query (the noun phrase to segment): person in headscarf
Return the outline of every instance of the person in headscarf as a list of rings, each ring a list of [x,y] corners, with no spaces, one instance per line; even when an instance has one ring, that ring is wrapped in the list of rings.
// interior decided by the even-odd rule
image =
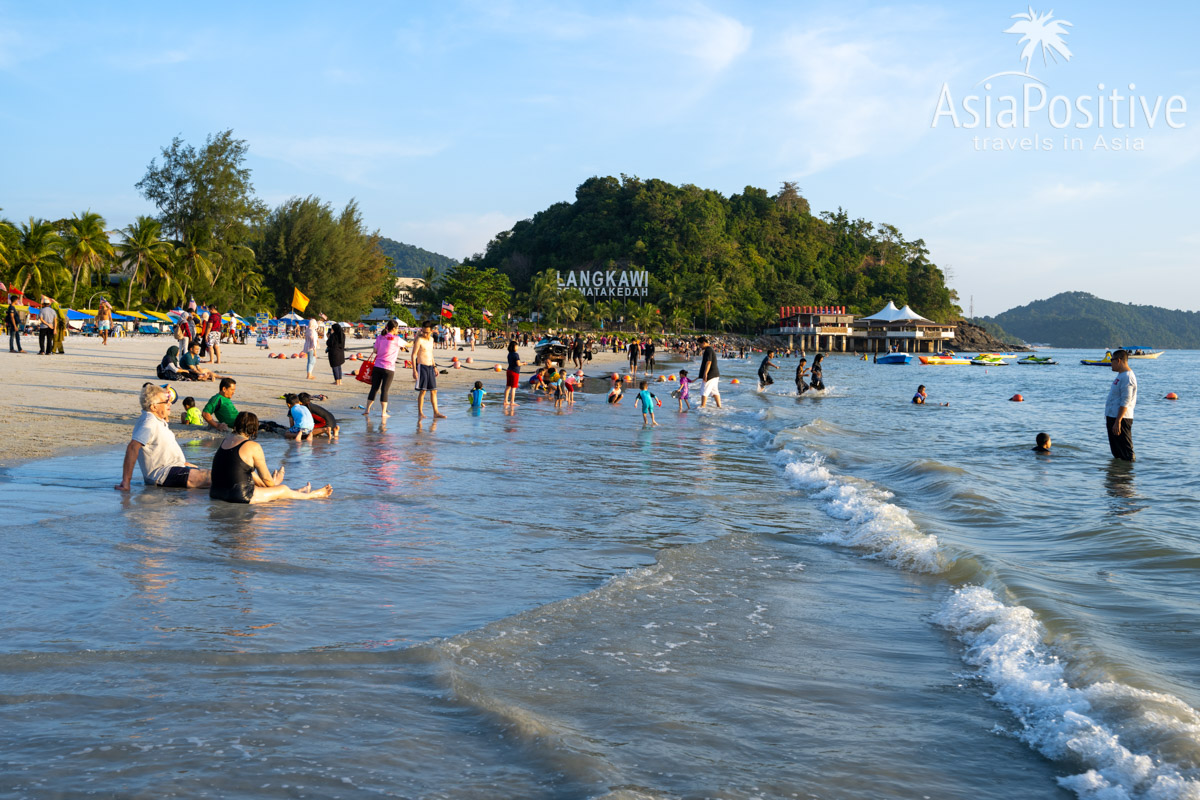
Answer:
[[[178,359],[179,347],[173,345],[167,349],[166,353],[157,368],[156,372],[159,379],[166,380],[180,380],[181,376],[179,372]]]
[[[345,361],[345,331],[339,323],[335,322],[331,326],[326,338],[326,350],[334,379],[334,385],[342,385],[342,366]]]
[[[67,317],[66,312],[56,301],[52,301],[51,306],[54,311],[58,321],[58,324],[55,330],[53,344],[51,352],[57,354],[65,354],[64,343],[67,327]]]

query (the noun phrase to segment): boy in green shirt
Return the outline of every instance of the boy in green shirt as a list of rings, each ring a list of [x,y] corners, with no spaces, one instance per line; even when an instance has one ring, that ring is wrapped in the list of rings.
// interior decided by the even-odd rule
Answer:
[[[238,412],[231,400],[236,390],[236,381],[232,378],[226,377],[221,379],[219,386],[219,392],[208,401],[202,413],[203,419],[212,427],[223,432],[230,429],[236,419]]]

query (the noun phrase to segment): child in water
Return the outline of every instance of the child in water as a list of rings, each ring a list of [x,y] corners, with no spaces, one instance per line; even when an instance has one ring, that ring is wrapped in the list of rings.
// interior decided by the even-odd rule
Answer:
[[[1036,437],[1036,446],[1032,450],[1037,453],[1050,453],[1052,444],[1051,437],[1046,432],[1039,432]]]
[[[643,425],[649,424],[655,426],[659,425],[654,416],[654,406],[656,398],[648,389],[648,381],[642,380],[639,384],[639,392],[635,400],[635,406],[640,405],[642,410],[643,420]]]
[[[801,357],[798,362],[795,375],[795,382],[798,395],[803,395],[810,387],[808,383],[803,379],[808,372],[807,366],[807,358]]]
[[[613,379],[613,384],[606,401],[610,404],[618,404],[623,395],[623,388],[621,379],[618,377]]]
[[[181,416],[181,423],[185,425],[205,425],[204,421],[201,416],[200,411],[196,408],[194,398],[190,396],[183,399],[183,406],[184,410]]]
[[[923,385],[919,385],[916,393],[913,397],[911,403],[917,405],[926,405],[927,397],[926,387]],[[950,404],[946,402],[947,403],[933,404],[946,407]]]
[[[476,381],[472,390],[469,391],[468,396],[472,409],[482,409],[484,406],[483,399],[486,394],[481,381]]]
[[[689,398],[690,394],[690,384],[695,381],[689,378],[686,370],[681,370],[679,374],[678,405],[679,412],[683,413],[685,404],[689,412],[691,409]]]

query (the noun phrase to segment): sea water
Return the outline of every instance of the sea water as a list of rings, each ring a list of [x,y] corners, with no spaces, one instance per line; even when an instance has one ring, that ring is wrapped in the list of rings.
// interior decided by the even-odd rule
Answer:
[[[249,507],[210,502],[203,493],[155,489],[115,493],[121,447],[25,464],[0,475],[4,596],[0,604],[0,797],[862,798],[1200,798],[1200,693],[1196,414],[1200,353],[1176,352],[1134,364],[1140,387],[1133,466],[1112,462],[1104,436],[1103,404],[1112,372],[1077,364],[1082,352],[1054,351],[1060,366],[953,367],[883,366],[839,356],[826,359],[826,393],[795,396],[786,359],[774,385],[756,392],[753,362],[722,361],[725,408],[677,414],[668,384],[657,384],[659,428],[645,429],[630,402],[610,407],[598,380],[566,410],[524,394],[515,415],[442,398],[450,419],[419,425],[399,402],[385,427],[345,411],[341,440],[301,446],[263,437],[269,462],[286,466],[289,484],[333,482],[333,500]],[[1032,454],[1033,436],[1044,429],[1055,440],[1051,456]],[[192,461],[208,463],[212,442],[184,446]],[[944,407],[907,402],[919,383]]]

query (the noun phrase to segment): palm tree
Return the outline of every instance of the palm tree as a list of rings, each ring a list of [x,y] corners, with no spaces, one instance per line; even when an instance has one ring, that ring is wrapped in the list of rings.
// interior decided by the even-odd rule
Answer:
[[[165,273],[169,282],[169,268],[172,252],[171,243],[159,237],[162,229],[159,221],[147,216],[140,216],[134,223],[121,230],[124,240],[116,247],[118,260],[130,272],[126,306],[131,304],[133,285],[140,277],[143,285],[159,283],[158,279]]]
[[[92,271],[97,269],[107,259],[111,259],[115,254],[105,229],[106,223],[102,216],[89,210],[80,215],[76,215],[66,223],[64,241],[64,260],[72,275],[71,305],[74,305],[80,279],[89,284]]]
[[[199,246],[196,236],[190,235],[183,241],[175,243],[175,263],[180,267],[182,272],[181,280],[185,295],[196,284],[202,281],[212,286],[215,282],[214,261],[219,255]]]
[[[689,320],[687,312],[681,307],[676,307],[670,314],[668,318],[669,323],[673,330],[678,334],[681,329],[687,324]]]
[[[45,220],[40,220],[30,217],[28,223],[20,223],[17,244],[12,258],[13,264],[17,269],[16,280],[20,282],[22,294],[33,281],[40,287],[44,284],[53,283],[64,268],[62,253],[62,240],[55,230],[54,224]]]
[[[693,299],[704,309],[705,321],[705,328],[708,328],[708,319],[714,305],[724,301],[725,291],[724,287],[717,277],[711,273],[702,273],[693,288]]]
[[[664,308],[672,310],[679,308],[686,302],[686,289],[682,277],[678,275],[673,275],[668,282],[664,285],[663,290],[659,297],[659,303]]]
[[[1053,59],[1055,52],[1069,62],[1072,54],[1062,38],[1070,33],[1063,28],[1073,26],[1067,21],[1053,19],[1053,12],[1038,15],[1030,6],[1028,12],[1014,15],[1010,18],[1019,20],[1003,33],[1021,34],[1018,44],[1025,43],[1020,58],[1025,61],[1025,74],[1030,75],[1031,59],[1040,46],[1045,64],[1048,53]]]

